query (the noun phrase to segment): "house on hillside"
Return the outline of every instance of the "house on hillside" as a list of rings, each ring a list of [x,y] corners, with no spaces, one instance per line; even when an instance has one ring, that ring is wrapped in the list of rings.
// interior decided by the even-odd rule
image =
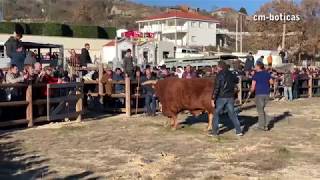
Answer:
[[[216,46],[216,26],[219,22],[211,17],[202,15],[198,13],[175,10],[176,11],[170,11],[157,15],[153,16],[137,21],[139,27],[139,31],[145,33],[150,32],[155,34],[155,39],[159,41],[164,41],[171,42],[175,44],[175,46]]]
[[[113,5],[110,11],[110,14],[113,15],[129,16],[132,16],[133,15],[131,10],[128,8],[124,6]]]
[[[216,10],[211,13],[212,16],[222,18],[228,15],[238,15],[238,11],[235,10],[231,8],[225,7],[223,8],[221,8]]]
[[[134,43],[130,41],[125,39],[120,39],[122,40],[113,40],[104,45],[102,49],[102,63],[106,64],[113,63],[113,65],[117,67],[121,65],[122,65],[123,59],[126,53],[127,49],[131,49],[134,53]]]

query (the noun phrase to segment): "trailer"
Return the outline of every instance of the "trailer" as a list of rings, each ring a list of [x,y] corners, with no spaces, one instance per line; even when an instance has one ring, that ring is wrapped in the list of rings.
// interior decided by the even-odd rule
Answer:
[[[63,52],[64,52],[63,47],[62,45],[50,44],[44,44],[32,42],[22,42],[22,46],[24,47],[26,51],[30,51],[34,52],[37,56],[36,57],[37,62],[41,63],[45,66],[61,66],[65,68],[66,65]],[[10,65],[10,58],[7,56],[5,48],[5,42],[0,42],[0,67],[1,69],[5,69],[9,67]],[[42,53],[47,53],[52,54],[53,52],[57,52],[57,56],[53,56],[47,57],[42,55]]]

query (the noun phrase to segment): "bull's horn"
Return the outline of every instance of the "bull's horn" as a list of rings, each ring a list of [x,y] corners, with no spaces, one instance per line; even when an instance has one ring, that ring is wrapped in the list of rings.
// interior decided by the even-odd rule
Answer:
[[[142,85],[156,84],[157,82],[157,80],[150,80],[143,82]]]

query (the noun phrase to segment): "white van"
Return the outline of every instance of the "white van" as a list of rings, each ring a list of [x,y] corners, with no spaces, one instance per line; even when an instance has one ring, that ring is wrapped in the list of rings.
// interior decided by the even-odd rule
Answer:
[[[5,45],[4,47],[4,42],[0,42],[0,69],[5,68],[9,68],[10,66],[10,59],[6,54]]]
[[[177,48],[176,51],[176,57],[174,58],[183,58],[198,57],[204,57],[204,54],[201,54],[198,50],[194,49],[186,48]]]

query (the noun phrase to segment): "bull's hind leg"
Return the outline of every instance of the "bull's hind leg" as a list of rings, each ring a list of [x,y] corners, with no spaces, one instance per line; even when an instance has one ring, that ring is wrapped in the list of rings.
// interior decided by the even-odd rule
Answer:
[[[172,122],[171,120],[172,125],[171,123],[172,127],[172,130],[176,130],[178,127],[177,115],[176,115],[172,117]]]
[[[207,130],[210,131],[212,130],[212,125],[213,117],[213,113],[208,113],[208,125]]]

